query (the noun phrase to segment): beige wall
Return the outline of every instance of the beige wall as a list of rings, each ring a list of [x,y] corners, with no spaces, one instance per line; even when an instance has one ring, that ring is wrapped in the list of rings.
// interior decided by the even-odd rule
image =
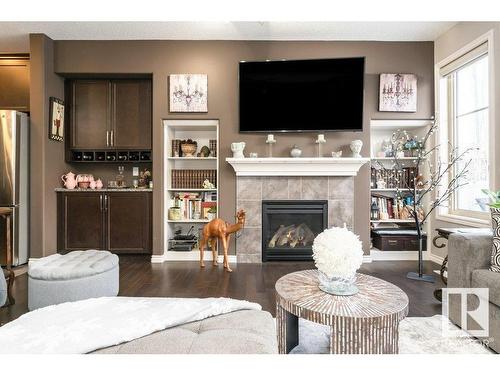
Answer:
[[[364,131],[359,133],[331,133],[326,135],[328,141],[326,151],[342,148],[347,151],[347,146],[351,140],[359,138],[364,142],[363,155],[368,156],[370,143],[368,127],[370,118],[429,118],[433,113],[433,42],[256,42],[234,41],[56,41],[54,63],[56,72],[61,74],[86,73],[153,73],[153,178],[155,183],[154,200],[153,241],[155,254],[163,253],[163,194],[164,188],[162,179],[163,161],[163,134],[161,124],[162,118],[220,118],[221,129],[220,136],[220,176],[221,216],[229,221],[233,218],[235,207],[235,177],[233,169],[223,160],[230,155],[229,143],[236,141],[244,141],[248,144],[246,150],[265,154],[264,134],[238,134],[238,64],[239,60],[289,59],[366,56],[365,110],[363,120]],[[203,114],[172,115],[168,112],[167,79],[171,73],[207,73],[209,84],[209,113]],[[378,113],[378,75],[384,72],[414,73],[418,75],[418,113]],[[362,237],[366,251],[369,246],[369,166],[364,166],[355,182],[355,231]],[[278,134],[277,155],[287,155],[291,145],[296,144],[303,148],[305,156],[314,154],[313,134]],[[47,235],[56,235],[51,230]]]
[[[60,177],[67,167],[64,161],[64,143],[49,140],[48,135],[49,113],[49,97],[52,96],[60,98],[64,97],[64,80],[54,73],[53,58],[54,42],[43,34],[30,35],[30,57],[31,61],[30,80],[30,174],[31,193],[30,198],[30,256],[35,258],[52,254],[56,252],[57,238],[56,196],[53,189],[60,186]]]
[[[496,77],[494,84],[494,88],[496,109],[494,126],[496,130],[495,139],[495,145],[500,145],[500,130],[498,130],[498,124],[500,124],[500,89],[500,81],[499,77],[500,71],[500,22],[461,22],[452,28],[436,40],[434,46],[434,59],[436,64],[443,60],[473,41],[493,29],[494,49],[494,66],[492,68]],[[445,221],[437,220],[434,214],[431,224],[432,231],[431,236],[434,236],[434,228],[445,227],[462,227],[466,226]],[[499,166],[500,158],[500,147],[496,147],[495,152],[496,166],[494,186],[496,190],[500,190],[500,170]],[[436,248],[432,246],[431,252],[440,257],[444,257],[448,250],[446,247],[441,249]]]

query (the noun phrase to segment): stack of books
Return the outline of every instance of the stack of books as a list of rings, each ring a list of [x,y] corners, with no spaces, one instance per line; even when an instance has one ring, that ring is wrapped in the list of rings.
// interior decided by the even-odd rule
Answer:
[[[196,192],[177,192],[170,203],[170,207],[178,207],[180,210],[180,216],[182,220],[189,220],[208,219],[208,210],[213,207],[217,207],[217,196],[215,192],[204,192],[200,193]]]
[[[211,139],[210,141],[209,139],[209,143],[210,155],[212,157],[216,157],[217,155],[217,140],[215,139]]]
[[[206,179],[216,186],[217,186],[217,170],[213,169],[207,170],[198,170],[176,169],[172,169],[171,174],[172,188],[191,189],[203,189],[203,183]]]

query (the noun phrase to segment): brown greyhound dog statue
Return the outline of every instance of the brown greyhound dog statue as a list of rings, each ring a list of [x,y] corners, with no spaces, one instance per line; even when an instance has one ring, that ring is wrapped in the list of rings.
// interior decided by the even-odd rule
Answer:
[[[237,223],[233,224],[230,224],[219,218],[211,220],[209,223],[204,226],[202,233],[199,250],[200,250],[200,266],[201,268],[205,267],[203,258],[204,256],[204,250],[208,242],[209,243],[213,254],[213,266],[218,266],[217,255],[217,240],[220,240],[222,244],[224,253],[224,258],[223,263],[224,267],[228,272],[232,272],[229,266],[228,259],[228,246],[230,239],[230,235],[238,231],[244,227],[246,214],[244,210],[239,210],[236,215]]]

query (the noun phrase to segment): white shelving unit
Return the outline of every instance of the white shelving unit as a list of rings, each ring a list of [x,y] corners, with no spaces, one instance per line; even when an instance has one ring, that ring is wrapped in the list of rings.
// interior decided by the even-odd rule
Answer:
[[[195,119],[187,120],[173,120],[163,120],[164,132],[164,179],[166,187],[165,192],[165,209],[164,230],[165,236],[163,261],[191,261],[199,259],[199,251],[195,250],[189,251],[169,251],[169,240],[173,237],[174,233],[177,229],[181,229],[185,234],[194,224],[196,233],[200,230],[203,225],[210,221],[206,219],[192,219],[168,220],[168,213],[172,200],[176,193],[181,192],[190,192],[194,193],[213,192],[217,192],[217,214],[219,211],[219,188],[219,120],[201,120]],[[171,173],[172,169],[213,169],[217,170],[217,186],[215,189],[193,188],[172,188]],[[217,141],[217,149],[216,156],[202,157],[176,157],[172,156],[172,139],[191,139],[197,142],[198,148],[197,153],[204,146],[209,146],[209,140],[214,139]],[[211,260],[211,251],[207,251],[205,257],[207,261]]]
[[[392,167],[394,158],[391,157],[379,156],[378,152],[382,150],[382,145],[383,141],[390,140],[393,133],[398,129],[405,130],[409,133],[420,138],[425,134],[428,128],[432,124],[432,120],[392,120],[372,119],[370,123],[371,141],[371,159],[372,165],[380,164],[388,168]],[[407,259],[416,259],[417,251],[382,251],[372,247],[371,255],[373,259],[381,260],[384,259],[396,259],[400,260]],[[410,227],[414,220],[412,219],[386,219],[384,220],[370,220],[371,227],[386,227],[390,228],[399,226]],[[407,195],[407,189],[388,188],[380,189],[373,186],[370,190],[370,194],[374,194],[390,197],[394,197],[398,193],[402,195]],[[410,167],[414,165],[414,161],[418,158],[409,156],[409,157],[398,158],[404,166]],[[425,170],[420,172],[425,174]]]

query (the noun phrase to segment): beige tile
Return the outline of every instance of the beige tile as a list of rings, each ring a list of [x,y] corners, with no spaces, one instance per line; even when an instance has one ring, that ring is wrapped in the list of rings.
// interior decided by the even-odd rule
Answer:
[[[241,264],[248,263],[262,263],[262,259],[260,255],[239,254],[238,254],[237,257],[237,262]]]
[[[236,254],[238,255],[242,254],[249,255],[257,255],[260,257],[262,252],[261,239],[261,228],[245,228],[241,233],[240,237],[236,239]]]
[[[262,177],[262,199],[273,200],[279,200],[288,199],[288,181],[287,177]]]
[[[301,199],[306,200],[317,200],[328,199],[328,177],[302,177],[302,195]]]
[[[302,196],[302,178],[300,177],[289,177],[288,180],[288,199],[300,200]]]
[[[329,177],[329,199],[353,199],[354,195],[354,181],[353,177]]]
[[[261,227],[262,219],[262,202],[259,200],[238,200],[237,205],[237,210],[242,209],[246,211],[246,216],[245,227]]]
[[[262,181],[261,177],[237,177],[237,199],[262,199]]]
[[[339,199],[337,200],[329,200],[328,204],[328,208],[329,212],[328,215],[329,221],[328,226],[330,227],[335,226],[340,227],[344,227],[344,222],[349,229],[353,227],[354,201],[351,199]]]

